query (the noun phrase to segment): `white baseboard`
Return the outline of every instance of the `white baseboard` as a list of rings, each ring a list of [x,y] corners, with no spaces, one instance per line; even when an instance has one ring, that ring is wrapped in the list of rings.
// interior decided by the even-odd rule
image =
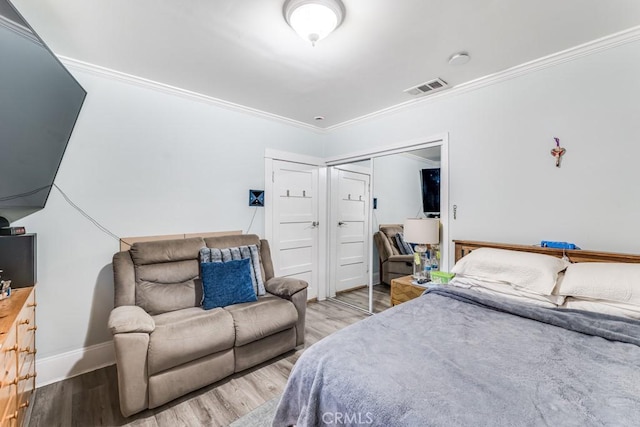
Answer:
[[[36,362],[36,369],[37,373],[36,382],[36,387],[41,387],[98,369],[110,365],[115,364],[115,355],[113,343],[114,342],[110,341],[44,358],[38,358]]]

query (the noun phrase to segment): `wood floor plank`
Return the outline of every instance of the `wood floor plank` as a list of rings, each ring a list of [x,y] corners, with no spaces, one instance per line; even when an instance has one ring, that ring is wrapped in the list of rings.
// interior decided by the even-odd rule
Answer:
[[[181,398],[178,403],[172,403],[168,409],[156,412],[156,420],[159,426],[191,427],[192,426],[201,426],[208,425],[198,417],[202,416],[202,411],[195,412],[190,402],[194,399],[182,400]],[[211,422],[211,417],[207,415],[207,419]]]
[[[122,416],[119,409],[116,366],[111,366],[40,388],[36,392],[29,426],[55,427],[80,426],[127,426],[132,427],[225,426],[280,394],[283,390],[292,368],[304,350],[321,339],[351,324],[368,317],[367,314],[334,301],[328,300],[309,304],[307,310],[305,345],[258,366],[191,393],[153,410],[147,410],[126,419]]]
[[[218,427],[227,426],[241,416],[235,413],[225,406],[225,404],[221,397],[212,391],[210,391],[194,398],[194,403],[199,405],[209,414],[210,420],[209,426]]]
[[[70,380],[66,380],[41,388],[36,391],[34,403],[30,421],[30,426],[57,427],[68,426],[72,424],[72,410],[71,403],[72,397]]]
[[[356,289],[351,291],[338,293],[335,298],[336,300],[344,302],[365,310],[369,310],[368,295],[369,291],[367,286],[362,288]],[[378,313],[390,308],[390,289],[389,285],[383,284],[378,284],[373,286],[373,312]]]

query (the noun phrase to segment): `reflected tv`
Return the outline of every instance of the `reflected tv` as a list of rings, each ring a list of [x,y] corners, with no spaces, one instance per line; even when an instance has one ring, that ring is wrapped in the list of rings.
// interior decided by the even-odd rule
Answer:
[[[439,215],[440,211],[440,168],[421,169],[421,182],[422,194],[423,212],[426,214],[435,214]]]

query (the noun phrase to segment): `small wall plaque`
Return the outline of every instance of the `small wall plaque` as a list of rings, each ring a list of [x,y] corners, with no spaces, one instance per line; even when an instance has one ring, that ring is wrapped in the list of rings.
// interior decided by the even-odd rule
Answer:
[[[249,190],[250,193],[249,198],[249,206],[256,207],[264,207],[264,190]]]

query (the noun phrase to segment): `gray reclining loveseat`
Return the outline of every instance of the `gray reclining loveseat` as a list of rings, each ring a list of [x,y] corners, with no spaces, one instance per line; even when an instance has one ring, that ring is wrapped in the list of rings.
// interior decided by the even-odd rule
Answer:
[[[135,243],[130,250],[117,253],[113,259],[115,286],[115,307],[109,318],[109,327],[113,335],[116,357],[120,406],[123,415],[128,416],[148,408],[157,407],[178,397],[291,350],[304,343],[304,334],[307,293],[307,283],[293,278],[275,278],[268,242],[255,235],[233,235],[217,237]],[[201,307],[202,287],[199,277],[199,253],[202,248],[227,248],[257,245],[266,295],[258,297],[258,301],[205,310]]]

